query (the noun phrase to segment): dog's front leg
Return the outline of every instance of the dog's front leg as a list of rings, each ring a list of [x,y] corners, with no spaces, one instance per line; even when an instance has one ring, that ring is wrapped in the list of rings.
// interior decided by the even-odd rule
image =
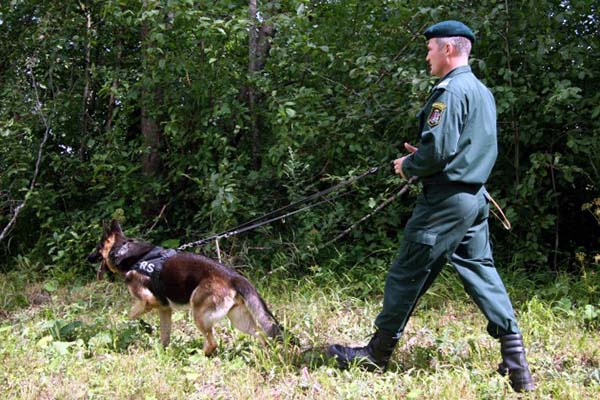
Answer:
[[[129,318],[132,319],[136,319],[146,312],[146,302],[138,299],[134,304],[131,309],[129,313]]]
[[[160,323],[160,336],[161,344],[165,347],[169,346],[170,339],[171,327],[172,319],[171,321],[172,313],[172,309],[168,307],[164,307],[159,309]]]

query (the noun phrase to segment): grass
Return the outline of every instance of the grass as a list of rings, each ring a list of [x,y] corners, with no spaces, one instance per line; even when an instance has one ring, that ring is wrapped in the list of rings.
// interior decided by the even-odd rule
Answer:
[[[528,349],[528,359],[538,387],[534,393],[523,395],[513,393],[506,379],[493,372],[500,360],[498,343],[486,334],[484,318],[464,293],[452,271],[445,272],[422,301],[411,320],[386,373],[369,373],[356,368],[341,372],[319,354],[328,343],[360,344],[366,342],[373,331],[372,323],[379,309],[385,269],[381,267],[368,271],[351,270],[346,275],[338,275],[316,267],[311,276],[298,279],[289,278],[283,273],[249,275],[278,317],[300,340],[301,350],[296,352],[291,346],[272,343],[263,349],[257,341],[232,329],[227,321],[218,326],[217,335],[220,344],[215,356],[207,359],[202,353],[202,339],[185,311],[175,312],[172,345],[163,350],[158,341],[158,317],[151,315],[144,316],[145,323],[127,320],[130,297],[122,282],[92,281],[77,284],[26,278],[18,273],[0,275],[0,394],[11,399],[414,399],[493,399],[516,398],[554,399],[596,399],[600,390],[600,344],[598,302],[599,277],[594,273],[586,275],[586,282],[564,276],[548,281],[534,281],[521,271],[503,273],[515,305]]]

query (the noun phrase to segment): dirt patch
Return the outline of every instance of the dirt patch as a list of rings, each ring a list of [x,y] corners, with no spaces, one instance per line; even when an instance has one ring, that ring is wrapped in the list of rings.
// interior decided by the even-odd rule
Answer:
[[[26,287],[25,292],[28,303],[32,306],[39,306],[51,302],[52,299],[50,295],[43,287],[42,283],[35,283],[37,284],[30,285]]]

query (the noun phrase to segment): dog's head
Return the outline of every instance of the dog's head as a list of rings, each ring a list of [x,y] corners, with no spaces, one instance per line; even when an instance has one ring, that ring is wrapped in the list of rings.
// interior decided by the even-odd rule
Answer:
[[[97,277],[99,280],[103,278],[104,273],[107,269],[115,273],[126,273],[136,261],[151,250],[153,246],[149,244],[128,238],[124,235],[118,221],[113,220],[109,226],[105,225],[103,231],[103,235],[95,250],[87,256],[89,262],[95,263],[100,262],[100,265],[97,271]]]

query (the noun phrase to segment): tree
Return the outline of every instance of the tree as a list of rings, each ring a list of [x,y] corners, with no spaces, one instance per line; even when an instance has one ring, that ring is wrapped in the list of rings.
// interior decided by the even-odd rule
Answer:
[[[236,0],[206,2],[153,0],[54,2],[25,1],[0,3],[0,232],[10,225],[0,243],[2,269],[12,268],[17,254],[58,269],[79,264],[94,241],[98,221],[119,213],[131,228],[157,242],[178,243],[223,230],[357,174],[374,165],[384,165],[403,152],[401,143],[418,141],[415,115],[434,83],[426,69],[423,30],[441,19],[461,19],[468,23],[478,36],[473,51],[472,69],[494,91],[498,110],[500,155],[488,188],[506,210],[515,228],[508,233],[491,223],[498,261],[528,268],[571,268],[582,253],[591,263],[599,248],[600,229],[592,211],[599,193],[600,99],[598,83],[599,30],[596,3],[584,0],[528,2],[469,1],[465,0],[382,2],[295,0],[261,2]],[[322,244],[372,209],[398,187],[398,178],[382,173],[365,181],[335,201],[294,218],[293,223],[278,223],[224,244],[266,268],[284,265],[298,272],[336,257],[340,265],[368,260],[372,253],[397,247],[413,198],[394,203],[333,247],[320,248]],[[35,185],[31,185],[40,144],[45,143]],[[49,129],[39,117],[33,95],[36,89]],[[15,223],[10,222],[16,207],[28,198]]]

